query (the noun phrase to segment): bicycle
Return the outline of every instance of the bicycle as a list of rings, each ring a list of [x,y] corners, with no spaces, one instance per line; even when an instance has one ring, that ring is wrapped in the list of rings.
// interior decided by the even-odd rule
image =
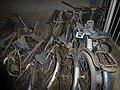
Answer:
[[[111,72],[116,72],[118,67],[116,62],[110,54],[107,53],[111,51],[111,47],[109,43],[100,43],[100,40],[98,39],[105,39],[110,38],[110,35],[106,33],[101,33],[94,31],[94,21],[92,20],[88,20],[87,23],[88,27],[87,28],[85,24],[85,29],[88,29],[86,30],[81,32],[80,30],[79,32],[80,28],[81,27],[75,29],[79,29],[77,33],[76,34],[77,38],[81,38],[81,37],[83,38],[86,33],[87,39],[86,38],[87,43],[85,44],[87,44],[85,48],[85,50],[87,54],[84,55],[88,55],[87,57],[89,58],[87,62],[89,65],[90,71],[95,73],[92,74],[91,72],[91,81],[92,84],[91,85],[91,87],[89,87],[89,89],[94,90],[96,87],[97,89],[96,84],[97,83],[94,83],[97,82],[101,87],[101,88],[104,87],[104,89],[108,88],[109,86],[109,77],[108,73]],[[109,65],[108,64],[107,71],[105,68],[102,70],[100,70],[104,72],[101,72],[101,76],[99,71],[98,68],[101,69],[101,62],[99,61],[100,59],[97,54],[94,54],[93,46],[94,47],[92,44],[94,43],[93,41],[94,39],[98,40],[98,43],[95,48],[97,47],[98,49],[98,46],[105,45],[108,47],[108,51],[106,53],[106,51],[102,49],[102,51],[110,58],[107,60],[111,59],[111,61],[112,65]],[[63,3],[73,8],[73,10],[74,8],[76,12],[80,12],[76,10],[76,8],[65,2]],[[95,10],[92,11],[92,16],[91,16],[92,18]],[[109,66],[109,69],[111,70],[108,70],[108,68]],[[102,80],[101,78],[103,78],[103,82]],[[92,82],[93,80],[96,82],[93,82]],[[92,38],[92,39],[90,38],[91,36]],[[96,76],[97,74],[98,76],[98,77]],[[98,52],[99,54],[99,49]],[[84,65],[83,67],[85,68]],[[94,74],[97,73],[96,75]],[[81,81],[80,83],[82,83]],[[110,67],[111,66],[111,69]],[[96,78],[98,79],[95,79]],[[84,83],[84,80],[83,81]]]

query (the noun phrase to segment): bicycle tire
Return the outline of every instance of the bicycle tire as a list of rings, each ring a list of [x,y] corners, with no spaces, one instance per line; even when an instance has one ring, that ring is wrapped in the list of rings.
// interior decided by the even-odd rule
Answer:
[[[85,59],[86,58],[86,62],[87,62],[88,68],[89,69],[88,75],[90,73],[90,77],[89,77],[90,82],[89,83],[90,83],[90,86],[88,86],[88,89],[86,89],[86,87],[85,86],[83,87],[83,86],[81,86],[81,90],[96,90],[97,83],[96,83],[96,70],[95,70],[95,66],[93,65],[92,59],[88,52],[87,52],[84,50],[81,52],[81,56],[83,55]],[[80,78],[80,84],[84,82],[81,81],[82,80],[82,78]],[[83,76],[81,70],[80,73],[81,75],[80,76]],[[80,64],[80,68],[82,68]],[[84,69],[87,69],[83,67]],[[85,77],[84,79],[86,79]],[[81,60],[80,61],[81,61]],[[87,77],[88,78],[88,77]],[[84,88],[85,87],[85,88]]]
[[[53,71],[53,73],[46,82],[42,85],[41,90],[46,90],[44,89],[53,90],[70,90],[72,82],[72,76],[71,69],[72,61],[69,59],[64,59],[66,60],[59,62],[61,61],[57,61],[57,65],[56,63],[55,68]],[[63,53],[64,50],[61,50],[62,51],[60,52],[60,50],[58,50],[59,52],[59,54],[62,53]],[[66,55],[64,54],[62,55],[66,56],[67,54]],[[58,60],[57,57],[56,60]],[[61,49],[63,48],[58,48]]]

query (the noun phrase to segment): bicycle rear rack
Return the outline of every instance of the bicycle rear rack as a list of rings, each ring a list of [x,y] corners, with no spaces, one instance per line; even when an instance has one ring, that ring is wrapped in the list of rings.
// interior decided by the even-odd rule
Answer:
[[[97,51],[96,54],[98,58],[100,66],[103,70],[110,72],[116,72],[118,67],[118,66],[115,60],[111,55],[111,54],[104,51]]]

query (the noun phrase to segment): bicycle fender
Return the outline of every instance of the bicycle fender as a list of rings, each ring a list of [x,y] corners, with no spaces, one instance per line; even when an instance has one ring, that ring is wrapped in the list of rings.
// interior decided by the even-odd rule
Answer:
[[[93,64],[98,68],[100,68],[99,61],[97,57],[90,51],[86,48],[83,48],[83,50],[87,52],[90,56],[92,59]]]

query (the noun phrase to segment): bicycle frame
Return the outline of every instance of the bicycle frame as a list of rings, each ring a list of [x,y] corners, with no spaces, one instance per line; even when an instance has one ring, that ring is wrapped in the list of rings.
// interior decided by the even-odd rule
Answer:
[[[100,52],[105,52],[106,54],[107,55],[112,58],[111,60],[113,61],[110,61],[114,63],[114,65],[113,66],[116,67],[114,70],[114,68],[107,68],[106,66],[106,69],[100,67],[102,66],[100,61],[98,60],[99,65],[101,70],[102,70],[101,75],[99,71],[99,76],[102,77],[101,81],[99,80],[98,79],[97,77],[97,81],[100,86],[102,81],[103,83],[102,84],[104,89],[107,90],[109,89],[110,85],[110,74],[111,72],[115,72],[117,69],[116,70],[117,67],[117,64],[113,57],[108,53],[110,53],[112,49],[110,44],[108,43],[106,43],[102,42],[102,44],[99,40],[99,39],[95,41],[97,42],[93,42],[93,39],[95,38],[87,38],[87,47],[90,51],[94,53],[98,51],[96,50],[95,52],[94,49],[98,49],[97,48],[102,46],[100,45],[105,45],[110,49],[108,51],[100,50]],[[93,23],[90,27],[92,28],[88,28],[90,32],[92,30],[93,32],[94,22],[95,21],[91,21],[91,23]],[[104,33],[103,36],[100,37],[98,36],[100,39],[101,40],[108,37],[109,36],[104,36]],[[100,58],[95,54],[93,55],[98,57],[96,58]],[[94,60],[93,62],[95,62]],[[112,67],[112,65],[109,66],[111,66]]]
[[[78,90],[79,86],[78,88],[80,77],[80,72],[79,67],[80,69],[78,56],[76,52],[76,51],[73,50],[72,53],[74,65],[74,77],[73,81],[72,90]]]

